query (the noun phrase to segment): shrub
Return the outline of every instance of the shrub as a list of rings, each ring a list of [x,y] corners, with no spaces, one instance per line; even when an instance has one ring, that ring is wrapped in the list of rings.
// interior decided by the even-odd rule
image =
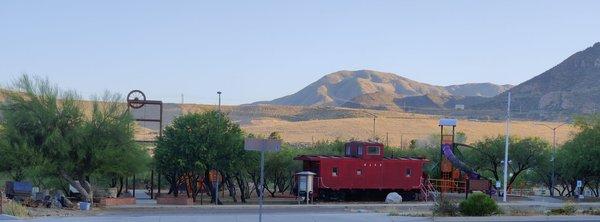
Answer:
[[[583,212],[584,214],[593,215],[600,216],[600,209],[596,209],[590,208],[588,210],[584,210]]]
[[[441,198],[437,200],[433,207],[432,211],[434,216],[457,216],[458,208],[456,203],[448,199],[441,199]]]
[[[7,203],[9,204],[3,205],[3,211],[5,214],[21,218],[29,216],[29,214],[28,209],[19,203],[12,201],[11,201]]]
[[[487,216],[500,213],[500,209],[496,203],[492,198],[487,195],[483,193],[474,193],[465,200],[460,203],[460,211],[462,215],[469,216]]]
[[[552,209],[547,213],[550,215],[571,215],[575,214],[577,210],[573,204],[568,202],[564,204],[562,208]]]

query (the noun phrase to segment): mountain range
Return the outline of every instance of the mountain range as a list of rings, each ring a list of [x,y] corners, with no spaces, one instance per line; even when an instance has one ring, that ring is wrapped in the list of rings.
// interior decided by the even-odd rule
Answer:
[[[391,109],[398,108],[402,105],[413,105],[421,106],[428,102],[416,102],[423,100],[463,100],[470,97],[491,97],[503,92],[513,86],[510,85],[498,85],[490,83],[472,83],[459,85],[443,86],[432,85],[415,81],[392,73],[367,70],[347,71],[346,70],[336,72],[326,75],[320,79],[297,92],[291,95],[265,102],[258,102],[258,104],[285,105],[312,106],[337,106],[359,108]],[[427,101],[437,104],[441,101]]]
[[[329,74],[293,94],[269,101],[265,101],[254,103],[259,104],[304,106],[332,106],[375,109],[416,109],[424,110],[428,109],[449,110],[464,106],[466,110],[480,113],[491,110],[501,111],[506,109],[506,100],[508,91],[512,93],[512,102],[521,115],[527,116],[549,114],[575,114],[590,113],[600,109],[600,43],[596,43],[591,47],[570,56],[558,65],[535,77],[516,86],[487,83],[470,83],[458,85],[442,86],[433,85],[412,80],[392,73],[370,70],[340,71]]]
[[[572,55],[557,65],[539,75],[516,86],[510,89],[512,105],[522,112],[539,115],[562,114],[584,114],[593,113],[600,109],[600,42],[588,48]],[[493,98],[477,105],[473,108],[480,109],[492,107],[506,106],[507,91]]]

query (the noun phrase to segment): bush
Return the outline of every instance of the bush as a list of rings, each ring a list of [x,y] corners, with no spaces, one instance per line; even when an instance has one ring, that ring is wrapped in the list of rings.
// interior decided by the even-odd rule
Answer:
[[[593,215],[600,216],[600,209],[596,209],[590,208],[588,210],[584,210],[583,212],[584,214]]]
[[[437,200],[433,207],[432,211],[434,216],[457,216],[458,208],[456,203],[448,199],[441,199],[441,198]]]
[[[7,203],[9,204],[3,205],[3,211],[5,214],[21,218],[29,216],[29,214],[28,209],[19,203],[12,201],[11,201]]]
[[[487,195],[483,193],[474,193],[465,200],[460,203],[460,211],[462,215],[469,216],[487,216],[500,213],[500,209],[496,203],[492,198]]]
[[[552,209],[547,213],[550,215],[571,215],[575,214],[577,210],[573,204],[567,202],[562,208]]]

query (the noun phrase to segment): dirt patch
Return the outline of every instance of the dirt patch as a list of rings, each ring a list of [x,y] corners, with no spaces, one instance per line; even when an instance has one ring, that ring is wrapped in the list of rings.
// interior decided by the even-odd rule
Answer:
[[[100,208],[95,207],[91,209],[93,210],[87,211],[82,211],[74,208],[70,209],[45,208],[28,208],[30,217],[59,217],[82,216],[90,216],[95,215],[102,211]]]

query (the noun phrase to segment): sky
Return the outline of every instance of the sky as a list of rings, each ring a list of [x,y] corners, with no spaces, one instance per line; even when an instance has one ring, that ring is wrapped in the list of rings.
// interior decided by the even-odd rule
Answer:
[[[49,1],[3,0],[0,4],[0,84],[5,88],[22,74],[44,76],[62,88],[76,90],[87,98],[108,91],[125,94],[134,89],[140,89],[151,99],[161,99],[168,102],[179,102],[183,93],[185,103],[217,103],[217,91],[223,91],[223,104],[241,104],[273,99],[293,93],[327,74],[340,70],[368,69],[395,73],[414,80],[437,85],[445,85],[478,82],[490,82],[500,84],[519,84],[558,64],[572,54],[591,46],[600,40],[600,1],[366,1],[343,0],[261,1],[109,1]]]

